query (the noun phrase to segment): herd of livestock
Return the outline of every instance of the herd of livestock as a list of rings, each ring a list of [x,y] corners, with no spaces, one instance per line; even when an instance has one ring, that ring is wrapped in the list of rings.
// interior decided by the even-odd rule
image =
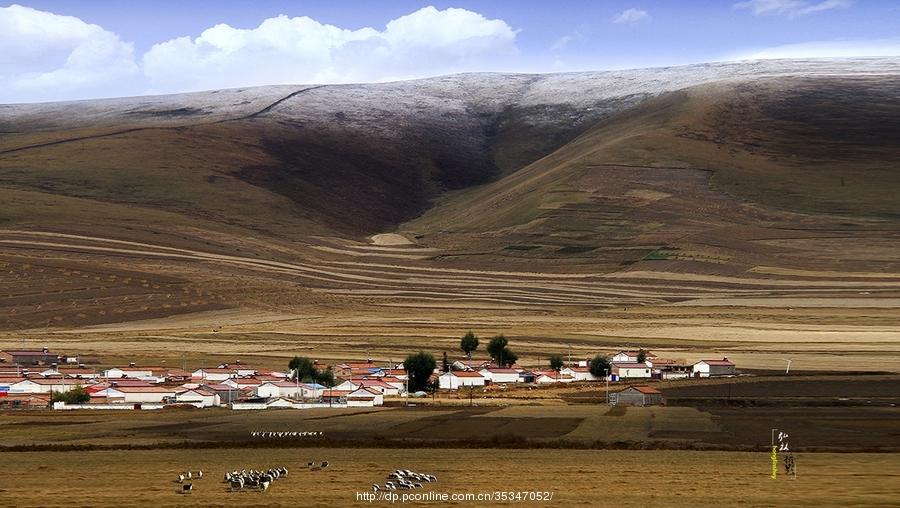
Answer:
[[[248,491],[266,492],[275,481],[287,477],[290,471],[285,467],[277,467],[265,470],[243,469],[224,473],[223,482],[227,484],[231,492]],[[372,484],[373,493],[382,490],[409,490],[423,488],[423,484],[437,482],[437,477],[431,474],[421,473],[415,471],[398,469],[388,474],[385,484]],[[189,494],[193,492],[193,480],[202,480],[204,476],[202,471],[193,472],[189,471],[179,474],[174,481],[182,486],[178,493]],[[310,471],[318,471],[328,468],[329,461],[310,461],[306,464]]]
[[[423,487],[423,482],[427,483],[436,482],[437,480],[436,476],[429,474],[424,474],[409,470],[396,470],[387,476],[387,480],[383,486],[376,484],[372,485],[373,493],[383,489],[388,490],[408,489],[411,490]]]

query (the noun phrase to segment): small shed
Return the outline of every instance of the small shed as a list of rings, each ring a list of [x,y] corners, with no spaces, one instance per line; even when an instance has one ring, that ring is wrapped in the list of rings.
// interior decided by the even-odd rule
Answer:
[[[614,399],[616,405],[644,406],[657,405],[661,405],[665,403],[661,392],[649,386],[631,386],[617,393]]]

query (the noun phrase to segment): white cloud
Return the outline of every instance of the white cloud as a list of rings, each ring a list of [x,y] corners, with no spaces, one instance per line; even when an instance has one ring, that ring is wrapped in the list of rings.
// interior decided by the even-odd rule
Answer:
[[[733,4],[736,9],[748,9],[752,11],[754,15],[785,15],[791,17],[796,17],[838,8],[848,8],[853,2],[853,0],[824,0],[816,2],[807,0],[749,0]]]
[[[195,38],[181,37],[154,45],[143,57],[144,73],[157,91],[174,91],[286,83],[326,83],[380,81],[472,70],[497,70],[509,56],[517,54],[515,42],[517,32],[501,20],[492,20],[472,11],[452,8],[444,10],[427,7],[388,22],[384,29],[364,28],[352,30],[321,23],[308,17],[278,17],[266,19],[255,29],[243,29],[221,24],[208,29]]]
[[[0,8],[0,100],[10,102],[60,99],[74,96],[95,97],[110,93],[114,86],[137,74],[139,69],[134,60],[132,44],[123,41],[114,33],[71,16],[64,16],[17,5]]]
[[[570,43],[583,40],[584,36],[580,30],[576,30],[570,34],[565,35],[556,40],[549,48],[550,51],[559,51],[564,49],[569,46]]]
[[[613,18],[613,23],[634,23],[642,21],[646,21],[650,19],[650,16],[648,12],[644,10],[634,8],[630,8],[623,11]]]
[[[800,58],[836,58],[867,57],[881,57],[900,56],[900,38],[891,38],[887,39],[857,40],[811,41],[753,50],[737,54],[727,58],[729,60],[767,59]]]

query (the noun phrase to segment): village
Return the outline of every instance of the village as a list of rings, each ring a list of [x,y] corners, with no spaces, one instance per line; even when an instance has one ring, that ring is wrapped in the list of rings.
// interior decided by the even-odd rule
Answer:
[[[735,364],[724,357],[700,360],[693,363],[663,358],[645,349],[624,350],[587,359],[564,359],[554,354],[544,366],[523,366],[508,347],[504,336],[495,337],[487,347],[490,358],[472,360],[472,354],[477,348],[477,339],[470,331],[460,342],[464,358],[450,361],[445,353],[439,366],[430,353],[420,352],[411,355],[402,363],[380,362],[371,359],[325,364],[296,356],[285,371],[257,368],[239,361],[189,370],[131,364],[98,369],[81,363],[77,355],[58,354],[47,349],[10,349],[0,352],[0,409],[52,408],[59,410],[89,409],[116,410],[159,409],[165,407],[190,406],[198,408],[225,407],[235,410],[371,407],[409,403],[409,399],[448,394],[472,398],[475,394],[574,383],[605,383],[607,404],[616,405],[659,405],[665,402],[660,391],[651,386],[657,380],[679,380],[738,375]]]

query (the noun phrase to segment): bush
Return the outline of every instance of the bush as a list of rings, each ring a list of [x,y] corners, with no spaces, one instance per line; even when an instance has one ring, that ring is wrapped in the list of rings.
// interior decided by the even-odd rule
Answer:
[[[90,400],[90,394],[80,385],[64,392],[54,392],[52,399],[53,402],[63,402],[67,404],[87,404]]]

